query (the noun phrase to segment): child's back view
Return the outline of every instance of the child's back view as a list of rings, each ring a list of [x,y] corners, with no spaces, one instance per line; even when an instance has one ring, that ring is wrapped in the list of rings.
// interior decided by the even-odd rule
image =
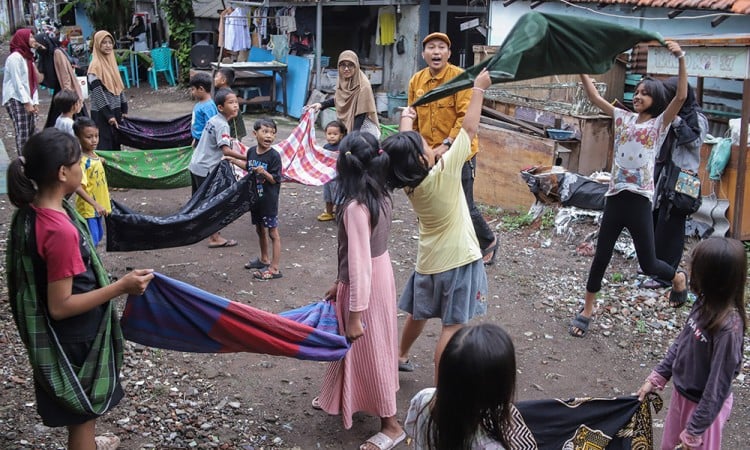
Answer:
[[[404,427],[407,432],[414,440],[415,450],[439,449],[464,450],[500,450],[512,448],[510,438],[512,412],[516,408],[512,405],[516,382],[516,361],[514,347],[510,337],[500,326],[487,323],[464,327],[453,335],[442,353],[438,371],[437,387],[424,389],[415,395],[411,401]]]

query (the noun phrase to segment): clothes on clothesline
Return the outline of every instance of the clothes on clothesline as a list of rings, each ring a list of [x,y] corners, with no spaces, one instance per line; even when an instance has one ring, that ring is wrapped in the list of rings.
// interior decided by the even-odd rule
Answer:
[[[224,18],[224,48],[230,51],[240,51],[249,49],[251,46],[248,18],[242,8],[236,8]]]
[[[396,38],[396,11],[394,7],[390,6],[386,6],[378,9],[378,20],[376,38],[376,45],[382,45],[382,46],[395,44]]]

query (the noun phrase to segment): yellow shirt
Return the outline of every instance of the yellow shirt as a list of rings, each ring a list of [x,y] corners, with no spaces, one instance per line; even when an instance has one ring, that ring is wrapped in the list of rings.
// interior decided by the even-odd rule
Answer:
[[[460,130],[471,99],[471,89],[467,89],[444,98],[424,105],[416,107],[417,117],[413,124],[414,130],[418,131],[426,140],[432,148],[441,145],[443,140],[447,138],[455,140]],[[429,91],[443,84],[462,73],[463,69],[448,63],[445,68],[434,78],[427,67],[413,75],[409,82],[408,101],[409,105]],[[467,160],[472,158],[478,152],[478,141],[476,137],[471,141],[471,152]]]
[[[462,167],[470,152],[470,142],[467,132],[461,130],[450,148],[430,171],[426,178],[408,196],[419,219],[419,241],[416,270],[420,274],[436,274],[460,267],[475,261],[482,257],[461,184],[461,175]]]
[[[85,192],[109,212],[111,212],[111,203],[103,163],[101,159],[95,155],[93,157],[83,154],[80,162],[83,174],[82,176],[81,185]],[[76,209],[81,216],[86,219],[98,217],[93,207],[79,196],[76,200]]]

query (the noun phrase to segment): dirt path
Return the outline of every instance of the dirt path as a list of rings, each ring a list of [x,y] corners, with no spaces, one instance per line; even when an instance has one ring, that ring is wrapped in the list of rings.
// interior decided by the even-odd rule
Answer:
[[[497,264],[489,268],[490,308],[483,320],[503,325],[513,336],[519,360],[518,400],[558,397],[624,395],[635,391],[682,324],[687,313],[666,308],[664,299],[634,287],[637,263],[616,254],[601,297],[600,314],[585,340],[567,336],[567,323],[577,307],[591,258],[575,255],[576,243],[594,227],[589,224],[577,225],[577,237],[570,242],[537,225],[512,231],[499,231],[500,251]],[[310,402],[317,393],[326,364],[252,354],[184,354],[129,345],[123,374],[127,398],[100,421],[100,429],[116,432],[123,440],[122,449],[159,448],[202,448],[257,449],[261,448],[352,449],[380,428],[378,419],[358,413],[351,430],[343,430],[340,419],[311,409]],[[228,298],[275,313],[295,307],[320,298],[336,275],[335,228],[331,222],[321,223],[314,218],[322,211],[322,188],[284,184],[281,194],[282,279],[264,282],[254,281],[242,264],[257,255],[257,239],[246,215],[226,228],[221,234],[241,242],[236,248],[208,249],[204,242],[182,248],[126,253],[102,253],[105,265],[117,277],[129,267],[147,267]],[[0,449],[62,448],[65,433],[42,427],[35,412],[31,374],[3,292],[0,308],[0,382]],[[416,250],[416,219],[403,193],[396,193],[390,250],[399,291],[413,268]],[[400,374],[399,414],[402,419],[412,395],[432,383],[432,354],[440,326],[431,322],[412,350],[416,372]],[[169,117],[190,111],[191,105],[185,90],[163,88],[155,93],[144,88],[132,90],[131,111],[132,115]],[[189,197],[189,188],[162,191],[133,190],[113,193],[115,199],[145,213],[162,215],[178,209]],[[750,389],[745,381],[735,383],[735,405],[726,434],[726,448],[746,448],[745,425],[750,422]],[[4,195],[0,197],[0,236],[4,245],[12,208]],[[4,143],[12,147],[12,130],[6,115],[0,122]],[[288,134],[295,123],[280,119],[279,140]],[[657,416],[656,437],[660,436],[664,411]],[[249,130],[255,116],[246,116]],[[489,216],[497,226],[501,217]]]

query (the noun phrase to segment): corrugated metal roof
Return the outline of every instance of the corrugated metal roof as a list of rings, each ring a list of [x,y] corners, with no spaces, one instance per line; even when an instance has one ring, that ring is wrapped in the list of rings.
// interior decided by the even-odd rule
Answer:
[[[627,5],[634,7],[642,7],[665,8],[677,10],[681,9],[690,10],[706,10],[740,14],[750,15],[750,0],[568,0],[572,3],[590,3],[610,5],[616,4]]]

